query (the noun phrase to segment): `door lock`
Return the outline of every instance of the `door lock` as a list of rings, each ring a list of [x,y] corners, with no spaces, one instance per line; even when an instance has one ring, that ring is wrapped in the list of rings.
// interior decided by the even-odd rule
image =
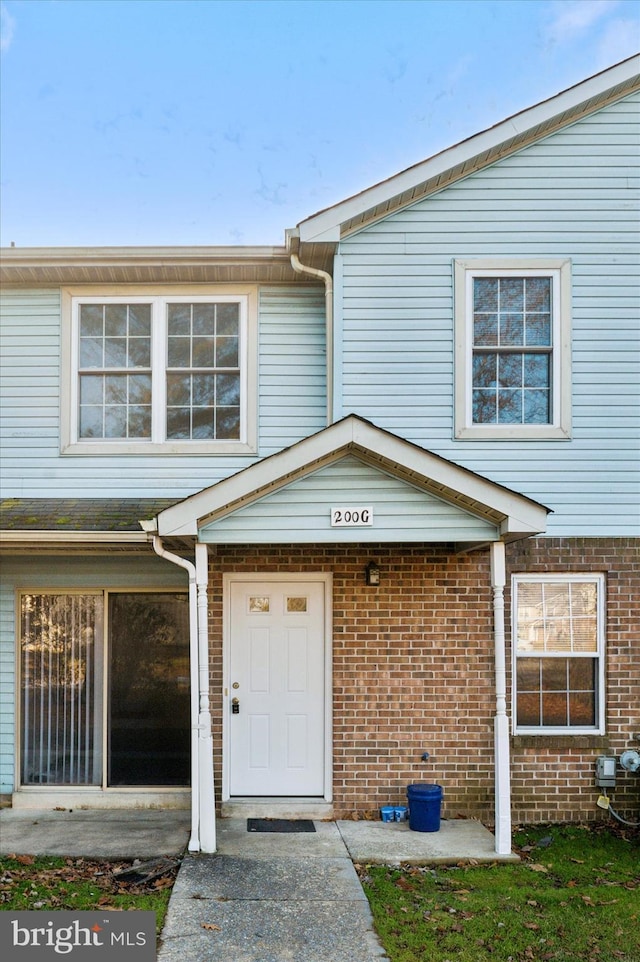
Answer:
[[[237,697],[233,697],[231,705],[232,705],[232,713],[235,714],[239,714],[240,709],[239,700]]]

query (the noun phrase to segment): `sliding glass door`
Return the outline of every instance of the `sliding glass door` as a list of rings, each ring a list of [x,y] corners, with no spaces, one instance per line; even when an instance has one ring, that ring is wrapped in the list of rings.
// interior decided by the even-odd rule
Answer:
[[[189,734],[190,728],[189,695],[188,598],[181,594],[149,593],[132,594],[110,593],[109,598],[109,721],[108,784],[112,786],[141,785],[187,785],[189,781]]]
[[[100,785],[102,780],[103,659],[103,594],[23,594],[21,600],[21,686],[22,750],[21,779],[23,785]]]
[[[190,754],[189,665],[189,630],[188,599],[185,593],[153,592],[70,592],[20,595],[21,785],[121,787],[132,786],[185,786],[189,784]]]

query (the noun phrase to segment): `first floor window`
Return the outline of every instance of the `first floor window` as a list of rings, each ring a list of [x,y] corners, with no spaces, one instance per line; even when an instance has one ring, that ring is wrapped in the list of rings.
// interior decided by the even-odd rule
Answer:
[[[20,598],[21,757],[21,784],[27,786],[94,786],[99,787],[188,785],[190,766],[189,653],[188,596],[179,592],[93,592],[23,593]]]
[[[514,575],[513,589],[514,720],[516,732],[556,733],[560,732],[601,733],[604,729],[604,580],[600,575]]]

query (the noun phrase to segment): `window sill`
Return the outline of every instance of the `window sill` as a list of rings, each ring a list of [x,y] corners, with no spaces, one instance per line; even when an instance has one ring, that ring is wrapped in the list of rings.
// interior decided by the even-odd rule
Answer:
[[[609,736],[594,734],[577,734],[547,735],[542,733],[534,735],[516,735],[512,737],[511,744],[513,749],[538,748],[563,750],[568,748],[575,749],[608,749],[610,745]]]
[[[570,433],[565,427],[549,425],[506,425],[502,426],[494,425],[476,425],[472,426],[463,426],[455,431],[455,440],[503,440],[507,441],[516,440],[530,441],[549,440],[564,441],[572,439]]]
[[[255,454],[257,449],[254,445],[239,441],[222,441],[218,442],[202,441],[171,441],[163,443],[127,442],[118,441],[108,442],[102,440],[94,442],[76,442],[61,446],[61,455],[66,456],[169,456],[236,455]]]

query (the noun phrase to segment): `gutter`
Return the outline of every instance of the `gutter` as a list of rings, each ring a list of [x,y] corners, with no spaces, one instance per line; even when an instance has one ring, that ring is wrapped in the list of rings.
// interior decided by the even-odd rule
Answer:
[[[62,528],[59,530],[31,530],[27,529],[15,530],[3,530],[0,534],[0,542],[10,543],[29,542],[47,543],[66,542],[70,543],[127,544],[144,544],[148,542],[147,536],[142,532],[76,531],[67,531]]]
[[[290,256],[291,265],[296,272],[309,275],[323,280],[325,287],[325,308],[326,328],[325,332],[326,342],[326,375],[327,407],[327,425],[333,424],[333,278],[328,272],[302,264],[297,254],[292,252]]]

